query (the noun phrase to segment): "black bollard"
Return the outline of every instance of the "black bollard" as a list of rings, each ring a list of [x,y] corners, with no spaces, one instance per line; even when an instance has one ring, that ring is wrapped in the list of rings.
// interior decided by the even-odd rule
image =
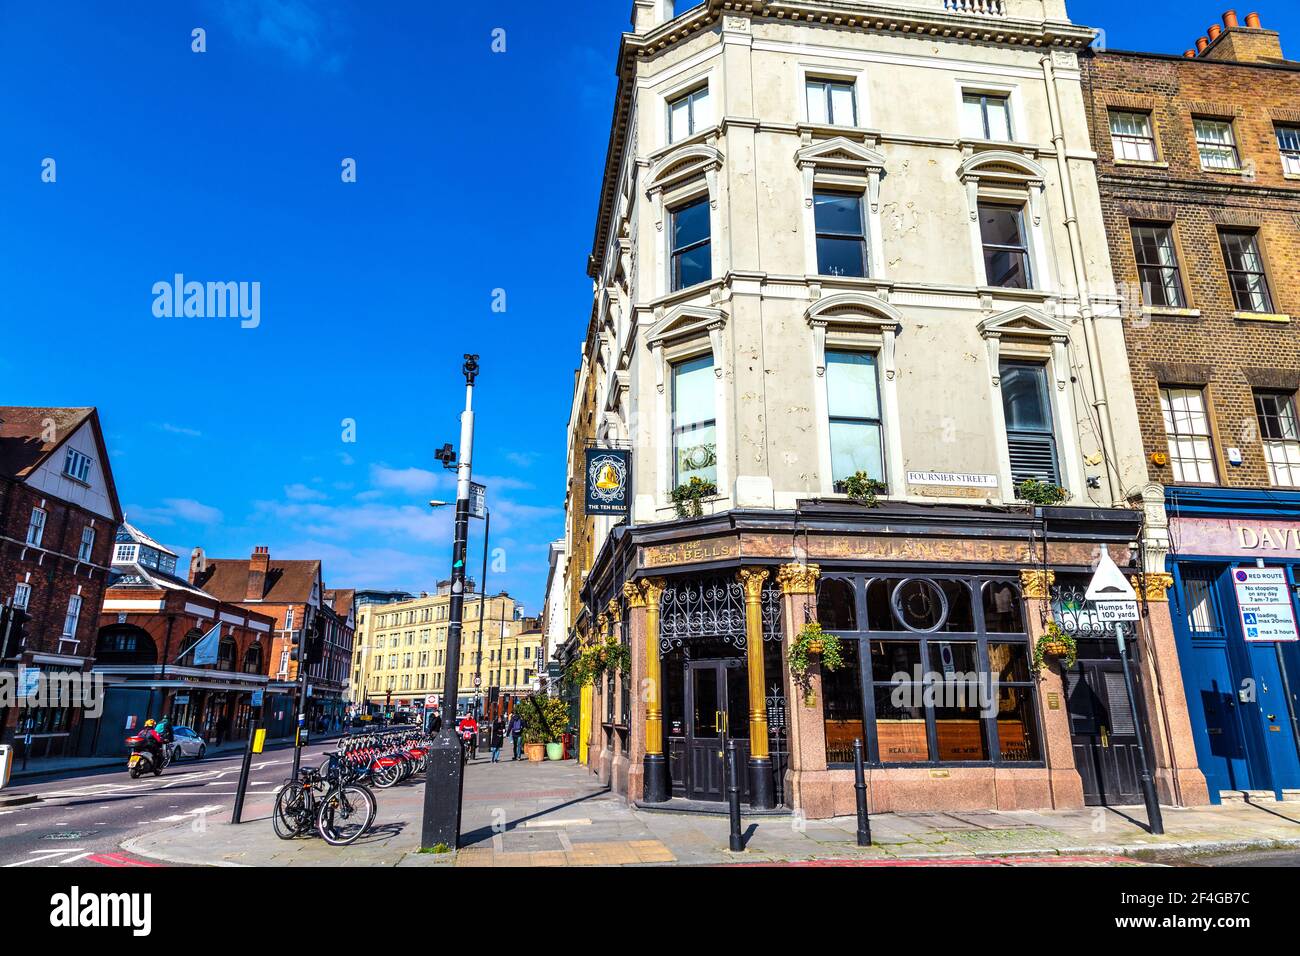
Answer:
[[[854,740],[855,787],[856,797],[857,825],[857,845],[865,847],[872,846],[865,777],[865,771],[862,740],[860,738]]]
[[[249,733],[246,748],[241,767],[232,817],[232,824],[240,824],[245,796],[249,778],[255,740],[258,727],[258,719],[255,717],[250,720]]]
[[[729,849],[734,852],[741,852],[745,849],[741,831],[740,798],[738,782],[737,751],[735,740],[729,740],[726,746],[726,763],[728,778],[728,795],[730,827]]]

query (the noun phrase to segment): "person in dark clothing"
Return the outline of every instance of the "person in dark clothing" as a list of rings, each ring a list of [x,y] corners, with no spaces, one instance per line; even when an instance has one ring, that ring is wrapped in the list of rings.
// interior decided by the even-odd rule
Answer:
[[[228,734],[229,724],[228,718],[224,714],[216,721],[216,745],[219,747],[225,740]]]
[[[505,722],[502,717],[498,716],[492,721],[490,732],[490,742],[491,762],[499,762],[501,749],[504,743],[505,733]]]
[[[508,731],[513,743],[513,751],[512,760],[516,760],[520,759],[522,748],[523,721],[521,715],[516,711],[511,717]]]

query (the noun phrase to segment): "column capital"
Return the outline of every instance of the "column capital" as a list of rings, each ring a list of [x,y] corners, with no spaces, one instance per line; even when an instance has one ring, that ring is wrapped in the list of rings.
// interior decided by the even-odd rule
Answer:
[[[1050,587],[1055,583],[1055,572],[1051,570],[1044,570],[1040,568],[1032,568],[1020,570],[1021,583],[1025,598],[1045,600],[1050,599]]]
[[[815,593],[816,586],[820,573],[819,565],[797,564],[789,564],[779,567],[776,580],[785,595],[811,595]]]
[[[648,606],[658,609],[660,599],[667,586],[664,578],[657,577],[642,580],[641,585],[645,601]]]
[[[1145,574],[1132,580],[1136,591],[1147,601],[1164,602],[1168,600],[1167,593],[1174,583],[1172,574],[1161,572],[1156,572]]]
[[[613,624],[617,624],[621,622],[622,618],[622,607],[617,598],[611,598],[608,603],[607,608],[607,613],[610,620]]]
[[[763,585],[769,576],[769,569],[758,567],[740,569],[737,573],[737,578],[745,589],[747,603],[758,603],[761,599],[761,594]]]
[[[603,636],[603,632],[605,631],[609,620],[608,616],[605,612],[601,612],[596,619],[598,635],[599,634]]]
[[[646,601],[645,596],[639,583],[632,581],[628,581],[623,584],[622,591],[627,602],[629,609],[637,609],[646,607]]]

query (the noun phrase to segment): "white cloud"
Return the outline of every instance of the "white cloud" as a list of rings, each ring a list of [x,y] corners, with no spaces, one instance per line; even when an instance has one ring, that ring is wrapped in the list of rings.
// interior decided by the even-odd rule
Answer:
[[[381,465],[371,465],[371,482],[376,488],[396,490],[412,495],[420,495],[428,493],[444,485],[452,483],[450,477],[429,470],[412,467],[397,469]]]
[[[327,497],[324,493],[300,483],[287,485],[284,490],[287,497],[292,500],[299,501],[323,500]]]
[[[160,507],[129,506],[126,510],[131,523],[144,527],[148,525],[173,525],[177,520],[206,525],[214,525],[222,522],[223,514],[219,509],[201,503],[192,499],[164,498]]]
[[[169,433],[183,435],[189,437],[202,437],[202,432],[196,429],[165,422],[154,425],[161,430]]]

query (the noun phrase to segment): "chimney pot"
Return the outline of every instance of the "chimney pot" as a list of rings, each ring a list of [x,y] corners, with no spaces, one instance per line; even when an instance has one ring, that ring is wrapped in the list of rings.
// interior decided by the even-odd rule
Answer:
[[[1208,29],[1207,34],[1211,42],[1216,41],[1222,32],[1222,28],[1217,24],[1213,24]]]
[[[1196,51],[1193,49],[1189,49],[1184,52],[1183,56],[1186,58],[1196,58]]]
[[[1208,38],[1203,37],[1197,38],[1196,44],[1198,51],[1202,53],[1208,48],[1209,44]]]
[[[1257,12],[1250,12],[1246,18],[1246,26],[1253,29],[1261,29],[1261,23],[1259,15]]]
[[[1237,14],[1235,10],[1227,10],[1222,16],[1223,24],[1226,29],[1232,29],[1239,26]]]

